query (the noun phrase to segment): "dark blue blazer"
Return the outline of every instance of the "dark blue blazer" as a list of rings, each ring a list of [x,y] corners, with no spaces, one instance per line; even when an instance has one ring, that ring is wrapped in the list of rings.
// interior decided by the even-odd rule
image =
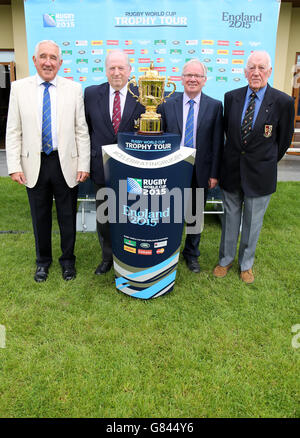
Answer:
[[[221,155],[224,143],[223,122],[223,109],[222,102],[214,99],[206,95],[202,92],[201,97],[197,123],[196,144],[196,151],[195,168],[198,187],[208,188],[208,178],[219,178],[221,159]],[[176,93],[175,97],[168,98],[165,103],[160,106],[158,110],[161,114],[163,122],[163,128],[165,132],[173,133],[182,135],[183,125],[183,93]]]
[[[226,93],[224,103],[224,119],[226,139],[221,169],[220,186],[225,190],[231,192],[241,188],[247,197],[253,197],[264,196],[275,192],[277,180],[277,163],[284,155],[290,144],[294,130],[294,101],[290,96],[268,85],[251,134],[248,138],[247,144],[242,145],[241,134],[241,119],[247,90],[247,86]]]
[[[91,142],[91,178],[96,184],[101,185],[105,184],[104,177],[102,154],[102,146],[117,143],[117,136],[114,131],[109,112],[109,82],[100,85],[90,86],[85,89],[84,97],[86,121],[88,125]],[[128,91],[121,121],[119,128],[119,132],[129,132],[134,131],[134,121],[138,119],[145,110],[144,106],[137,102]],[[132,90],[138,96],[138,90],[133,87]]]

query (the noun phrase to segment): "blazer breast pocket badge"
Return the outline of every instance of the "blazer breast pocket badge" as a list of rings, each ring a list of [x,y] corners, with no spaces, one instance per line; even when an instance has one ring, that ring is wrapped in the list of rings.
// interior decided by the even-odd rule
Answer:
[[[272,135],[272,130],[273,126],[271,125],[264,125],[264,134],[263,134],[265,138],[270,138]]]

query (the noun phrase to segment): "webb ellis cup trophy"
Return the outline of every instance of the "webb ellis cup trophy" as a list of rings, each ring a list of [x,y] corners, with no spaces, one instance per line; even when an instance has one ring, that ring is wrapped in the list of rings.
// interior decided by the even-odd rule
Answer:
[[[168,79],[167,86],[173,85],[173,90],[166,96],[164,96],[165,81],[166,77],[159,76],[159,72],[154,69],[153,61],[152,61],[149,70],[145,72],[144,76],[140,76],[138,83],[139,96],[137,96],[130,90],[130,84],[137,86],[134,75],[128,83],[128,90],[137,101],[146,107],[146,112],[142,115],[138,122],[139,134],[149,135],[154,134],[158,135],[163,133],[161,119],[161,115],[156,112],[157,107],[165,101],[165,98],[169,98],[176,90],[176,84]]]
[[[174,287],[181,242],[184,219],[182,196],[185,187],[190,187],[196,150],[180,146],[181,136],[173,133],[163,133],[161,115],[156,112],[157,107],[165,101],[164,90],[166,78],[161,76],[154,68],[152,62],[148,71],[138,79],[138,97],[130,89],[131,84],[137,86],[134,76],[128,84],[128,91],[147,109],[136,123],[139,132],[118,132],[118,144],[102,146],[106,187],[112,190],[116,198],[117,211],[115,216],[118,220],[109,219],[112,242],[116,290],[132,297],[145,300],[158,297],[170,292]],[[173,90],[167,97],[171,97],[177,86],[168,80],[167,86],[173,85]],[[170,202],[169,194],[173,189],[174,202]],[[176,202],[174,192],[180,193]]]

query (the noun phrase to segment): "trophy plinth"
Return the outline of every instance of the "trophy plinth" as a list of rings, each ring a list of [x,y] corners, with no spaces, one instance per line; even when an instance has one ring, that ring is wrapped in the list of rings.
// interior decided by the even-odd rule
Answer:
[[[146,108],[146,112],[142,114],[138,122],[138,133],[143,135],[157,135],[163,133],[161,119],[161,115],[156,112],[157,107],[165,101],[165,99],[171,96],[176,89],[176,85],[168,79],[167,86],[173,85],[173,89],[169,95],[165,97],[164,95],[165,81],[166,77],[159,76],[159,72],[154,69],[153,62],[151,62],[150,69],[144,75],[139,77],[138,86],[139,96],[135,95],[130,88],[130,84],[137,86],[135,75],[128,83],[128,91]]]

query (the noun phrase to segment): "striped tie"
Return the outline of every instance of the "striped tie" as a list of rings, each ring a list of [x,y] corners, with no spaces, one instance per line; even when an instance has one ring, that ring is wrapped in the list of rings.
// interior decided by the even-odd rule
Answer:
[[[114,99],[113,108],[112,123],[114,128],[115,134],[117,134],[121,119],[121,112],[120,97],[120,93],[119,91],[115,91],[115,95]]]
[[[194,147],[193,142],[194,121],[194,106],[193,106],[195,102],[194,100],[189,100],[190,107],[189,110],[186,122],[185,133],[184,146],[193,148]]]
[[[256,93],[252,92],[250,96],[251,98],[244,117],[241,127],[241,132],[242,142],[243,144],[247,144],[247,137],[251,134],[252,130],[253,120],[255,109],[255,103]]]
[[[52,84],[48,82],[44,82],[43,84],[45,88],[44,90],[43,99],[43,108],[42,131],[42,149],[48,156],[53,150],[52,140],[51,121],[51,106],[49,88]]]

